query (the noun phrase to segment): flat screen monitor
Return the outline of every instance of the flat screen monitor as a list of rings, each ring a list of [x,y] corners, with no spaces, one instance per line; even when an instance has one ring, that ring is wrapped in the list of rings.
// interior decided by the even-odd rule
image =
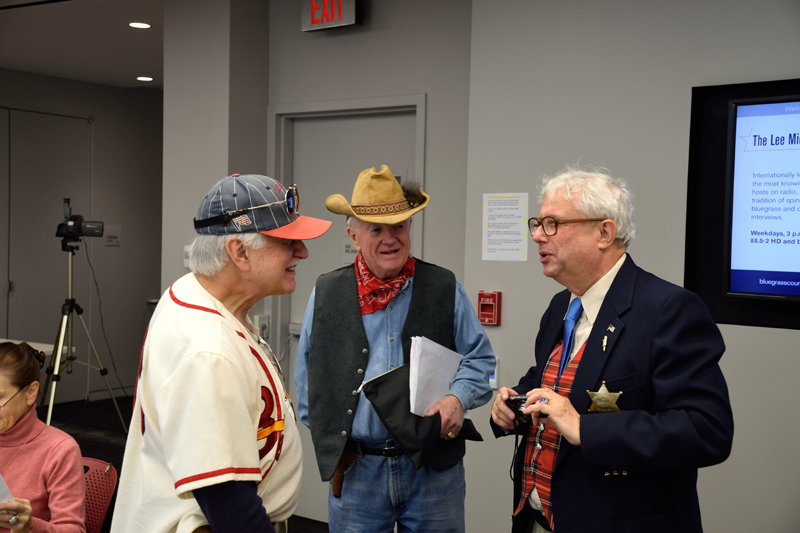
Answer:
[[[693,88],[687,205],[685,286],[699,295],[706,302],[717,323],[800,329],[800,79]]]
[[[729,142],[729,179],[732,185],[730,248],[730,290],[732,294],[753,295],[775,295],[793,298],[800,298],[800,174],[800,94],[789,97],[735,100],[730,103],[731,132],[733,136]]]

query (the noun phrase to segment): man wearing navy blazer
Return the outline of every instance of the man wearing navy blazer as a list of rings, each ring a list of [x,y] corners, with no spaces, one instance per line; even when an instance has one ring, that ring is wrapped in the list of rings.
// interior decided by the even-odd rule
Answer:
[[[632,195],[623,181],[601,173],[569,169],[542,182],[540,215],[528,222],[545,274],[568,288],[555,296],[541,320],[535,346],[535,364],[513,389],[502,387],[492,407],[492,427],[497,437],[517,433],[523,441],[515,455],[513,532],[702,532],[696,484],[698,468],[723,462],[731,451],[733,420],[726,384],[718,363],[725,349],[721,335],[704,304],[692,293],[638,268],[626,251],[634,233]],[[521,414],[509,396],[524,395]]]

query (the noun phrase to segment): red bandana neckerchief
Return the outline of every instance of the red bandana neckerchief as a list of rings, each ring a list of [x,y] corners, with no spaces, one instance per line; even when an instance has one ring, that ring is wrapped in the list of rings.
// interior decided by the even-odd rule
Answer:
[[[401,289],[409,276],[413,276],[415,271],[415,258],[409,257],[405,264],[401,273],[396,277],[384,280],[378,279],[369,270],[361,252],[356,256],[355,265],[360,311],[362,315],[372,314],[385,308]]]

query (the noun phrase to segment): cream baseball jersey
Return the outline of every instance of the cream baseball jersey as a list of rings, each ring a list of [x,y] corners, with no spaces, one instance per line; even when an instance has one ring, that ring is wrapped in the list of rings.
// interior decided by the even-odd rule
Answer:
[[[174,283],[162,297],[151,320],[142,351],[133,417],[127,443],[112,528],[113,533],[140,531],[188,533],[207,522],[192,495],[194,489],[234,480],[254,481],[272,522],[288,519],[297,504],[302,466],[302,455],[295,413],[275,361],[266,345],[262,347],[257,336],[246,328],[201,286],[192,273]]]

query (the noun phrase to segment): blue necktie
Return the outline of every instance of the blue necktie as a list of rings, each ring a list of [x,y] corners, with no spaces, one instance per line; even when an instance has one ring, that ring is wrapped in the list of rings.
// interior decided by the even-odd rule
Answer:
[[[573,346],[575,326],[578,318],[582,311],[582,304],[580,298],[575,298],[571,302],[565,319],[562,352],[559,368],[558,377],[560,377],[569,362],[569,357]]]

